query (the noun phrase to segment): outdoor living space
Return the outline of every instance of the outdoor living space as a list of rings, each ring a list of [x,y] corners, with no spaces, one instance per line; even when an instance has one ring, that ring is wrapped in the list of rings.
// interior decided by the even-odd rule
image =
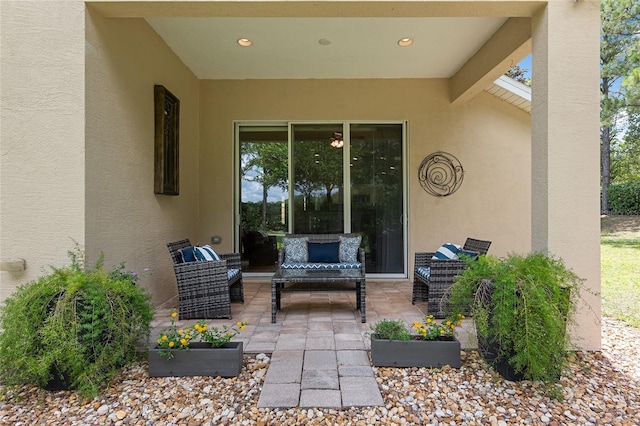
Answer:
[[[231,302],[231,318],[211,320],[214,327],[244,321],[249,324],[235,339],[244,342],[244,364],[238,377],[150,377],[146,359],[124,368],[119,378],[83,382],[105,384],[104,394],[86,404],[75,394],[7,389],[9,404],[0,406],[0,422],[36,421],[75,424],[135,423],[264,424],[476,423],[586,423],[594,419],[626,419],[639,414],[634,363],[617,364],[602,356],[612,325],[601,319],[598,202],[599,43],[598,8],[589,1],[542,0],[292,1],[67,0],[63,1],[2,1],[2,45],[12,49],[2,56],[2,106],[0,304],[20,286],[38,278],[49,265],[64,266],[76,241],[90,266],[103,261],[107,270],[122,264],[122,275],[149,293],[151,306],[156,309],[151,342],[178,304],[179,284],[166,244],[187,239],[197,247],[211,244],[219,254],[242,255],[237,277],[244,284],[243,303]],[[463,244],[467,236],[492,241],[490,255],[500,257],[513,253],[543,252],[557,255],[587,283],[571,334],[580,349],[555,393],[567,401],[562,404],[537,383],[510,383],[496,376],[475,350],[462,351],[462,368],[391,368],[371,366],[368,327],[387,317],[411,324],[424,316],[427,302],[411,303],[415,253],[434,251],[444,243]],[[354,233],[362,236],[367,299],[359,312],[354,292],[283,292],[278,312],[272,310],[276,252],[287,234]],[[509,68],[531,55],[533,84],[514,93],[498,84]],[[442,169],[433,163],[448,165],[453,184],[438,193],[432,186],[443,182]],[[458,333],[464,350],[475,345],[464,328]]]

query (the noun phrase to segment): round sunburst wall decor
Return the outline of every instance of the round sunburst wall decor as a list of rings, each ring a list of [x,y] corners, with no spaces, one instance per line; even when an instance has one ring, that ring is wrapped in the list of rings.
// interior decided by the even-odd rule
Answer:
[[[418,179],[423,189],[428,193],[434,196],[444,197],[452,194],[459,189],[462,183],[464,175],[463,167],[457,158],[451,154],[439,151],[425,157],[418,169]]]

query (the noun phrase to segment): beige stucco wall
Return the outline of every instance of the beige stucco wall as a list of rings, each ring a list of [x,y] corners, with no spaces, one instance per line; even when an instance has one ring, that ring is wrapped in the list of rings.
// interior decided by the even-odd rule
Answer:
[[[200,167],[202,184],[200,191],[201,216],[200,237],[205,242],[211,235],[220,234],[229,249],[233,240],[232,191],[233,163],[227,160],[233,156],[233,120],[408,120],[409,254],[410,262],[415,251],[433,251],[442,243],[449,241],[463,243],[467,236],[492,240],[491,253],[504,255],[511,251],[526,252],[530,249],[530,191],[531,185],[530,154],[530,115],[486,93],[481,95],[462,107],[450,106],[447,80],[401,80],[289,80],[205,81],[201,83],[202,123]],[[464,182],[459,190],[451,196],[439,198],[428,195],[420,186],[416,175],[422,158],[436,151],[445,151],[457,156],[465,170]]]
[[[107,19],[90,12],[87,17],[86,72],[86,246],[88,259],[96,259],[102,250],[107,265],[116,265],[126,260],[126,268],[146,275],[141,284],[149,287],[157,304],[175,295],[176,289],[171,260],[166,246],[166,242],[196,237],[198,228],[198,176],[199,104],[198,81],[143,19]],[[154,84],[162,84],[180,100],[180,196],[154,195]]]
[[[20,1],[4,1],[0,2],[0,93],[1,97],[0,150],[0,260],[4,261],[19,258],[26,259],[27,269],[22,272],[0,271],[0,301],[9,296],[17,285],[34,279],[49,269],[49,265],[59,266],[68,261],[67,253],[73,246],[73,240],[83,245],[85,241],[85,184],[84,163],[85,149],[84,126],[84,5],[80,2],[71,2],[62,7],[56,2]]]

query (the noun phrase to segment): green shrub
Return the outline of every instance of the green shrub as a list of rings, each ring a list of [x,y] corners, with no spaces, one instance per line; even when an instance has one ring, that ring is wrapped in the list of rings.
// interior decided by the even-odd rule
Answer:
[[[610,212],[614,214],[635,215],[640,214],[640,180],[617,184],[611,184],[608,190],[609,206]]]
[[[476,261],[470,261],[469,266],[458,278],[451,288],[449,301],[452,306],[461,306],[470,311],[475,321],[479,344],[487,346],[494,345],[499,349],[498,358],[504,358],[514,370],[528,379],[549,382],[557,381],[564,365],[566,351],[569,346],[569,337],[566,329],[574,320],[575,306],[583,280],[565,266],[562,260],[540,253],[532,253],[525,256],[514,254],[502,259],[491,256],[482,256]]]
[[[83,397],[96,396],[98,392],[119,369],[137,359],[136,348],[140,341],[148,341],[150,323],[153,313],[149,302],[150,298],[143,289],[135,284],[136,275],[123,271],[123,265],[110,272],[104,269],[100,259],[93,268],[85,269],[84,255],[77,250],[69,253],[72,265],[58,269],[54,268],[52,273],[19,287],[7,301],[0,314],[0,379],[5,385],[35,384],[45,388],[57,381],[72,389],[77,389]]]
[[[410,332],[406,324],[400,320],[383,319],[371,326],[372,334],[376,337],[382,339],[408,341],[411,337]]]

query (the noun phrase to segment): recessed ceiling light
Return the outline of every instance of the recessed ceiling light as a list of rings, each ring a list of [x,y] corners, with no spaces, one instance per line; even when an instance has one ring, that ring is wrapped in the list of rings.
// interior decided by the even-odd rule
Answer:
[[[237,40],[237,42],[240,46],[247,47],[251,46],[254,43],[249,39],[245,38],[241,38]]]
[[[413,44],[413,39],[409,38],[403,38],[399,40],[398,43],[401,47],[405,47],[409,46]]]

